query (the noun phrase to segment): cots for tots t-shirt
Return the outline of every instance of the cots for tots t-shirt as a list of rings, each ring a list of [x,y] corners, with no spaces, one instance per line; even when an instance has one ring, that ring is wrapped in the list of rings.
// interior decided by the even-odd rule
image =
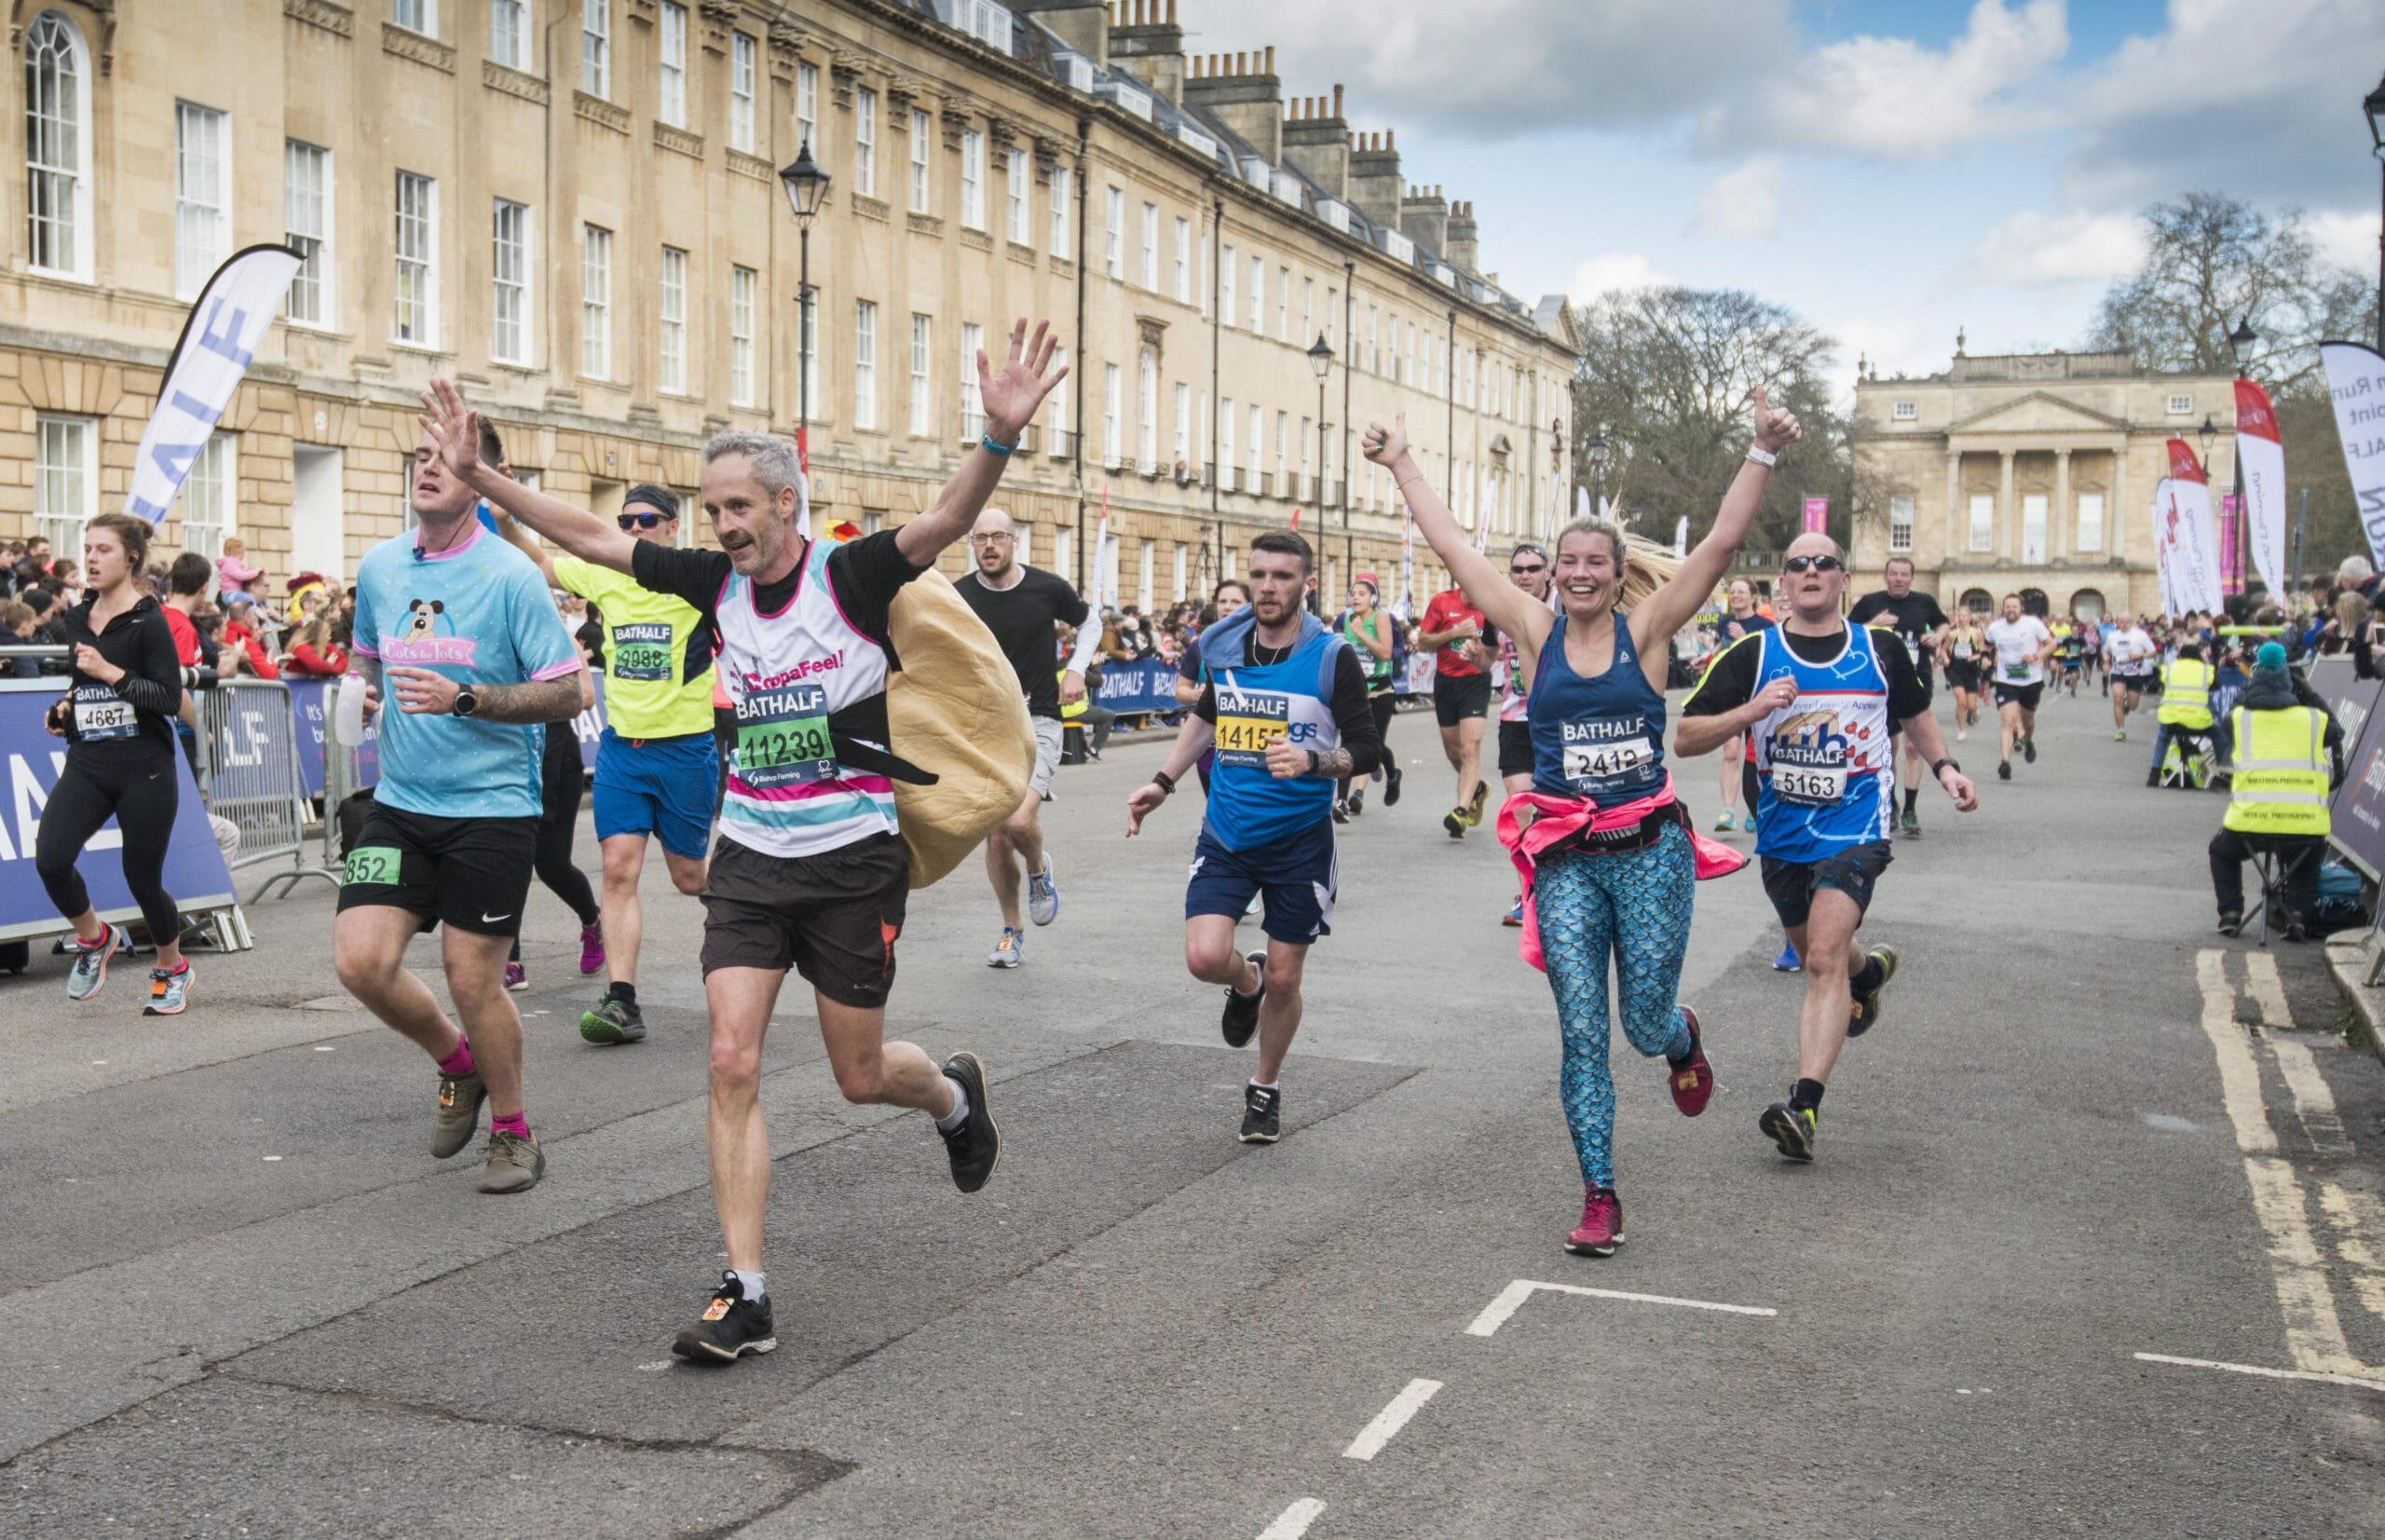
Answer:
[[[712,699],[714,644],[712,633],[696,608],[675,595],[651,591],[630,575],[566,554],[552,559],[558,585],[591,601],[601,612],[600,638],[606,671],[605,717],[616,736],[637,741],[711,733],[714,724]]]
[[[2017,685],[2041,683],[2045,677],[2045,666],[2033,656],[2052,642],[2052,634],[2037,618],[2024,614],[2016,622],[1999,617],[1987,625],[1985,636],[1996,656],[1992,683]]]
[[[544,730],[538,726],[400,710],[388,673],[399,666],[431,670],[468,687],[505,686],[555,678],[585,666],[534,562],[475,522],[461,545],[425,554],[412,530],[376,546],[361,560],[355,588],[354,652],[380,663],[382,705],[378,717],[381,776],[375,800],[409,812],[443,817],[535,817],[542,811],[539,775]]]

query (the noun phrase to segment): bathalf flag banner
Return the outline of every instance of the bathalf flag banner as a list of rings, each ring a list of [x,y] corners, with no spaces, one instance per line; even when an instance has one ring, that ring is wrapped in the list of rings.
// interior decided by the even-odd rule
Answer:
[[[163,522],[195,459],[204,449],[280,307],[304,256],[284,245],[255,245],[235,253],[213,273],[194,303],[166,366],[157,404],[141,441],[125,511],[154,525]]]
[[[2385,569],[2385,355],[2365,345],[2348,342],[2324,342],[2320,351],[2333,403],[2347,470],[2374,563]]]
[[[1806,497],[1802,501],[1803,533],[1826,533],[1828,518],[1829,503],[1828,497]]]
[[[2238,517],[2243,521],[2255,568],[2274,600],[2287,594],[2285,563],[2286,538],[2286,488],[2282,442],[2269,398],[2260,384],[2241,377],[2235,383],[2237,450],[2244,488]]]
[[[2160,515],[2171,548],[2170,572],[2176,600],[2187,610],[2218,611],[2225,606],[2215,514],[2204,471],[2193,449],[2181,437],[2168,439],[2170,506]]]
[[[1689,522],[1686,514],[1678,517],[1672,554],[1678,559],[1685,557]]]
[[[2177,601],[2173,575],[2174,566],[2174,525],[2166,516],[2173,507],[2170,478],[2164,477],[2157,484],[2150,507],[2153,540],[2156,556],[2161,610],[2164,617],[2174,618],[2181,613],[2182,607]]]

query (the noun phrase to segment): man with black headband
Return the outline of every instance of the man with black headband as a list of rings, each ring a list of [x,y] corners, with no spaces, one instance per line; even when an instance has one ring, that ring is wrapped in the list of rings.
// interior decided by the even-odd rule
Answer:
[[[602,943],[595,955],[609,974],[606,991],[580,1017],[582,1038],[600,1046],[640,1042],[647,1035],[635,989],[642,933],[639,887],[650,837],[659,838],[674,885],[685,895],[703,893],[718,763],[713,730],[714,638],[696,609],[679,597],[646,588],[628,575],[569,554],[552,555],[509,517],[499,515],[499,532],[538,562],[550,584],[588,599],[603,616],[606,725],[599,743],[594,777],[594,816],[603,858]],[[629,491],[616,523],[633,539],[673,549],[678,544],[680,510],[677,498],[663,487],[642,484]]]

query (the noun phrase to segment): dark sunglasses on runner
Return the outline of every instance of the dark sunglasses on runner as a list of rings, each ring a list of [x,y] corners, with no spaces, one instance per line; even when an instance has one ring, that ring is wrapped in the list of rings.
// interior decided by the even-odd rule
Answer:
[[[625,513],[617,517],[618,525],[624,533],[639,528],[653,529],[666,522],[666,516],[660,513],[649,512],[642,513]]]
[[[1511,565],[1509,570],[1512,575],[1529,575],[1547,571],[1546,563],[1526,565]]]
[[[1842,570],[1844,564],[1835,555],[1823,554],[1808,556],[1796,556],[1785,558],[1781,569],[1788,574],[1801,574],[1810,569],[1822,572]]]

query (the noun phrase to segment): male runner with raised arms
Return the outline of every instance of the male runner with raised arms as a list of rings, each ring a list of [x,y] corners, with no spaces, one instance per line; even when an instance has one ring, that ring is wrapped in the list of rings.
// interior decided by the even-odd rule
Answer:
[[[1051,924],[1059,911],[1059,898],[1038,815],[1058,765],[1063,739],[1062,708],[1084,699],[1086,669],[1098,647],[1102,627],[1088,623],[1088,606],[1061,577],[1017,562],[1015,526],[1006,511],[988,507],[978,517],[969,536],[974,567],[956,584],[962,598],[990,631],[1016,674],[1039,745],[1034,769],[1021,805],[986,840],[987,866],[1002,917],[1002,931],[987,964],[1015,969],[1022,961],[1024,935],[1019,909],[1020,874],[1026,874],[1029,916],[1037,927]],[[1077,644],[1062,675],[1056,681],[1053,664],[1056,624],[1076,627]]]
[[[1173,793],[1177,782],[1214,741],[1216,761],[1186,896],[1185,952],[1192,976],[1226,987],[1221,1029],[1227,1045],[1240,1047],[1260,1034],[1259,1065],[1246,1090],[1240,1137],[1245,1143],[1274,1143],[1280,1138],[1280,1072],[1302,1017],[1301,988],[1307,950],[1329,931],[1339,877],[1331,807],[1338,779],[1370,774],[1380,757],[1364,667],[1346,642],[1302,606],[1315,576],[1311,548],[1296,532],[1270,531],[1254,538],[1248,554],[1249,607],[1205,630],[1198,640],[1204,688],[1161,770],[1128,798],[1128,837]],[[1237,956],[1233,931],[1254,895],[1263,896],[1266,950]]]
[[[1935,597],[1913,591],[1915,569],[1909,556],[1891,556],[1883,571],[1884,589],[1859,598],[1847,618],[1850,625],[1885,624],[1902,641],[1926,697],[1933,691],[1933,655],[1951,624]],[[1901,832],[1909,838],[1921,835],[1917,805],[1923,765],[1909,740],[1900,755],[1902,793]]]
[[[713,635],[695,607],[672,595],[648,590],[626,575],[571,555],[553,556],[525,535],[511,516],[497,516],[498,531],[538,563],[550,584],[594,602],[603,615],[606,726],[599,742],[594,774],[594,824],[603,857],[602,927],[608,988],[579,1020],[582,1038],[600,1046],[639,1042],[647,1035],[635,990],[643,928],[639,887],[650,836],[660,838],[672,884],[683,894],[703,893],[714,800],[702,794],[718,781],[718,753],[712,736]],[[681,527],[678,499],[665,488],[642,484],[629,491],[616,524],[630,538],[674,549]]]
[[[996,486],[1020,432],[1066,368],[1047,374],[1054,344],[1046,326],[1016,322],[1000,372],[976,360],[987,433],[932,506],[902,526],[836,546],[806,538],[807,495],[792,444],[766,434],[721,433],[706,445],[702,494],[722,550],[673,550],[634,538],[584,511],[497,476],[476,462],[471,417],[447,381],[435,381],[426,422],[456,476],[564,550],[687,600],[716,633],[721,675],[735,703],[738,729],[719,836],[710,863],[702,965],[713,1029],[707,1147],[729,1266],[696,1323],[675,1338],[675,1355],[719,1364],[777,1345],[761,1255],[771,1158],[758,1092],[763,1039],[789,966],[810,982],[828,1063],[847,1100],[927,1111],[946,1142],[955,1185],[967,1193],[984,1187],[1001,1153],[982,1061],[963,1051],[937,1065],[913,1043],[884,1041],[884,1013],[909,885],[909,856],[898,832],[892,778],[919,773],[887,746],[888,616],[898,592],[969,528]]]
[[[1843,553],[1828,536],[1810,532],[1791,542],[1774,597],[1787,606],[1777,628],[1734,645],[1717,658],[1684,705],[1674,751],[1687,756],[1710,752],[1734,734],[1752,730],[1760,789],[1758,850],[1766,893],[1804,962],[1808,984],[1799,1023],[1799,1073],[1788,1099],[1766,1108],[1759,1125],[1790,1160],[1813,1159],[1819,1103],[1846,1038],[1865,1032],[1880,1015],[1880,996],[1898,961],[1891,947],[1873,947],[1850,973],[1849,952],[1878,878],[1890,861],[1894,804],[1889,723],[1896,722],[1961,811],[1976,807],[1976,791],[1950,756],[1902,643],[1891,631],[1847,624],[1839,615],[1847,582]]]

